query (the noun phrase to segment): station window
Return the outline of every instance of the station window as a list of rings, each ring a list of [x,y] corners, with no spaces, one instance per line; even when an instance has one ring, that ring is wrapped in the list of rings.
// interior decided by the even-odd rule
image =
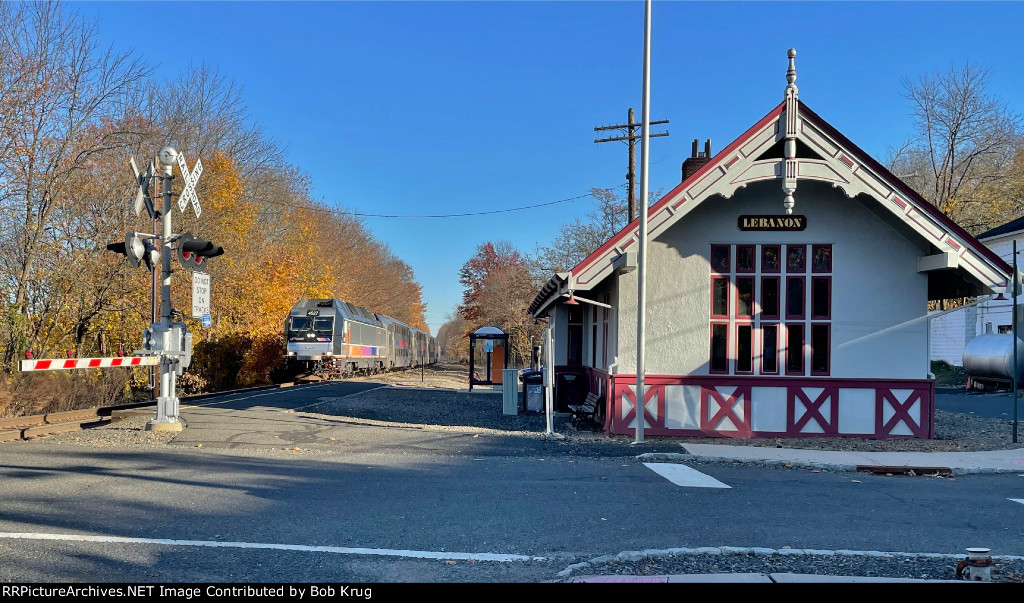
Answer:
[[[735,245],[717,244],[711,246],[709,372],[714,374],[799,375],[828,376],[831,371],[831,344],[833,247],[827,244],[789,244]]]

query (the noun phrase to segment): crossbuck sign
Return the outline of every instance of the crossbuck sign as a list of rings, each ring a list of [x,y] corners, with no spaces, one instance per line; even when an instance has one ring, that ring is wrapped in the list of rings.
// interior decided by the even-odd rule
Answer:
[[[179,211],[184,212],[187,205],[191,202],[197,218],[201,216],[201,207],[197,196],[195,192],[195,186],[203,170],[201,159],[197,159],[192,171],[188,170],[184,154],[179,152],[177,155],[178,166],[184,182],[183,189],[179,196],[178,203]]]

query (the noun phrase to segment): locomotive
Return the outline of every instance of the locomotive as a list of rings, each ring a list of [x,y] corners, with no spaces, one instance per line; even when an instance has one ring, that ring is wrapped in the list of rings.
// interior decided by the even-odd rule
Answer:
[[[369,374],[433,364],[438,361],[440,349],[436,339],[425,332],[384,314],[375,314],[362,307],[338,299],[302,299],[293,306],[284,324],[287,369],[294,374],[302,373],[320,379],[338,379],[357,374]]]

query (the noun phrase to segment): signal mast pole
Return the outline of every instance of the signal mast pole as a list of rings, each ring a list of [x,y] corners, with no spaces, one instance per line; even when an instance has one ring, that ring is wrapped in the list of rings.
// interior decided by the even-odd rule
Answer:
[[[173,170],[178,154],[171,146],[160,148],[157,158],[162,168],[162,204],[161,257],[160,320],[159,328],[154,320],[149,336],[156,339],[159,349],[163,350],[159,369],[160,379],[160,395],[157,400],[157,416],[146,424],[146,429],[154,431],[181,431],[183,427],[178,417],[179,401],[175,390],[177,374],[172,364],[180,360],[167,354],[177,348],[171,325],[171,300],[170,291],[171,285],[172,201],[171,197]]]

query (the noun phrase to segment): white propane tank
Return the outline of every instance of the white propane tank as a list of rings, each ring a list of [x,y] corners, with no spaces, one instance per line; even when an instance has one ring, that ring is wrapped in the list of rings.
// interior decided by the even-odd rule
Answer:
[[[966,344],[963,356],[963,366],[968,375],[974,378],[993,378],[1007,380],[1012,380],[1013,352],[1013,342],[1015,338],[1012,334],[985,334],[976,337]],[[1018,337],[1016,341],[1018,364],[1024,366],[1024,343]],[[1018,372],[1018,383],[1024,378],[1024,373]]]

